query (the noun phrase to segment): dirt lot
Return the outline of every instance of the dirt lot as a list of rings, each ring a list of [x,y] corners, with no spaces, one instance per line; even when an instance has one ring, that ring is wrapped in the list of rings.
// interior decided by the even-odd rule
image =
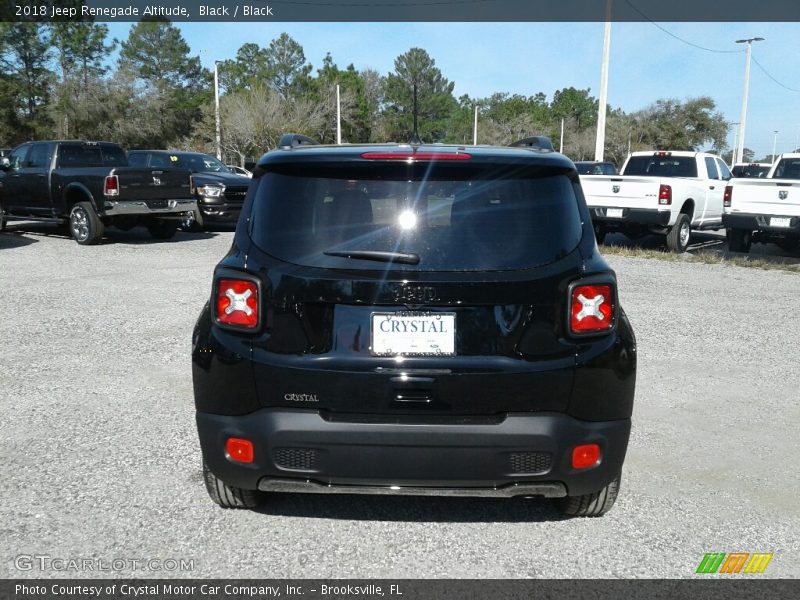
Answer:
[[[544,501],[387,497],[275,496],[262,512],[222,511],[209,500],[201,482],[199,450],[194,427],[189,353],[191,328],[209,293],[213,266],[231,245],[232,233],[180,234],[170,243],[152,243],[145,232],[113,233],[101,247],[82,247],[45,229],[31,230],[12,225],[12,232],[0,234],[0,473],[3,495],[0,505],[0,576],[394,577],[691,577],[705,552],[775,552],[765,576],[800,577],[798,436],[800,373],[798,362],[800,273],[609,256],[619,278],[621,299],[634,324],[639,344],[639,374],[633,431],[619,502],[605,518],[564,520]],[[177,572],[122,569],[91,573],[42,569],[19,570],[19,556],[105,559],[187,559],[193,568]]]

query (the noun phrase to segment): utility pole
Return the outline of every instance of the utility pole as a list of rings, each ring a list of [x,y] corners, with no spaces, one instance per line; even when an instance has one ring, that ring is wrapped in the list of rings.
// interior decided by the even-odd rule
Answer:
[[[477,141],[478,121],[478,108],[477,103],[474,109],[474,122],[473,141],[473,145],[477,145]]]
[[[336,91],[337,123],[337,145],[341,145],[341,115],[340,92],[340,87],[338,83],[336,86]]]
[[[739,122],[735,122],[731,124],[735,127],[734,136],[734,141],[732,149],[730,168],[732,169],[736,163],[737,143],[739,130],[738,128]]]
[[[772,163],[774,163],[776,159],[776,151],[777,139],[777,135],[779,132],[778,130],[774,130],[773,150],[772,155]]]
[[[220,113],[219,102],[218,66],[219,61],[214,61],[214,82],[215,104],[215,117],[216,151],[216,156],[218,160],[222,161],[221,142]]]
[[[601,79],[596,138],[595,161],[603,161],[605,137],[607,101],[608,75],[610,47],[611,27],[611,16],[612,0],[607,0],[606,9],[606,15],[604,35],[604,43],[603,56],[601,70]]]
[[[759,41],[764,41],[765,38],[759,37],[736,40],[737,45],[738,43],[746,44],[746,60],[744,84],[740,121],[737,152],[735,154],[734,159],[742,163],[745,138],[746,121],[749,89],[750,70],[752,43]]]

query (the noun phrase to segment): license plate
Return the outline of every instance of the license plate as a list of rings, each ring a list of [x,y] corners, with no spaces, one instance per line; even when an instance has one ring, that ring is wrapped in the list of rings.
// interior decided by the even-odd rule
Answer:
[[[623,209],[619,208],[609,208],[607,209],[606,210],[606,215],[607,217],[616,218],[622,218],[623,216]]]
[[[770,220],[770,226],[775,227],[784,227],[788,228],[790,225],[791,218],[787,218],[771,217]]]
[[[395,313],[372,313],[371,318],[371,354],[376,355],[388,356],[403,355],[455,355],[455,313],[399,312]]]

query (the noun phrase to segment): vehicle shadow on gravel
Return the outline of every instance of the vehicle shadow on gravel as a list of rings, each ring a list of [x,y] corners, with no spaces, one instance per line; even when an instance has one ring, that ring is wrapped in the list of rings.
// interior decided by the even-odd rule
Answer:
[[[421,522],[507,523],[560,521],[569,519],[558,511],[551,500],[540,498],[473,498],[413,496],[305,494],[271,493],[257,512],[268,515],[362,521]]]
[[[0,234],[0,250],[26,246],[31,244],[38,243],[37,239],[25,236],[22,232],[13,232],[7,231]]]
[[[127,245],[143,245],[176,243],[185,241],[210,239],[215,237],[219,234],[212,232],[200,232],[186,233],[179,230],[172,239],[166,240],[154,239],[144,227],[136,227],[127,231],[114,228],[108,228],[103,238],[98,245],[112,245],[116,244]],[[24,234],[28,236],[56,238],[73,241],[66,227],[52,224],[26,223],[7,225],[7,233]],[[34,242],[34,238],[29,238]]]

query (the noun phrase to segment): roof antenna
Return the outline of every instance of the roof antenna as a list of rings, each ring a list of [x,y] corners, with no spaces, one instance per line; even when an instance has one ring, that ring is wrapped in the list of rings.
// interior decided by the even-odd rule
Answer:
[[[413,132],[411,138],[408,142],[412,145],[421,145],[423,143],[418,134],[417,109],[417,86],[416,81],[413,85]]]

